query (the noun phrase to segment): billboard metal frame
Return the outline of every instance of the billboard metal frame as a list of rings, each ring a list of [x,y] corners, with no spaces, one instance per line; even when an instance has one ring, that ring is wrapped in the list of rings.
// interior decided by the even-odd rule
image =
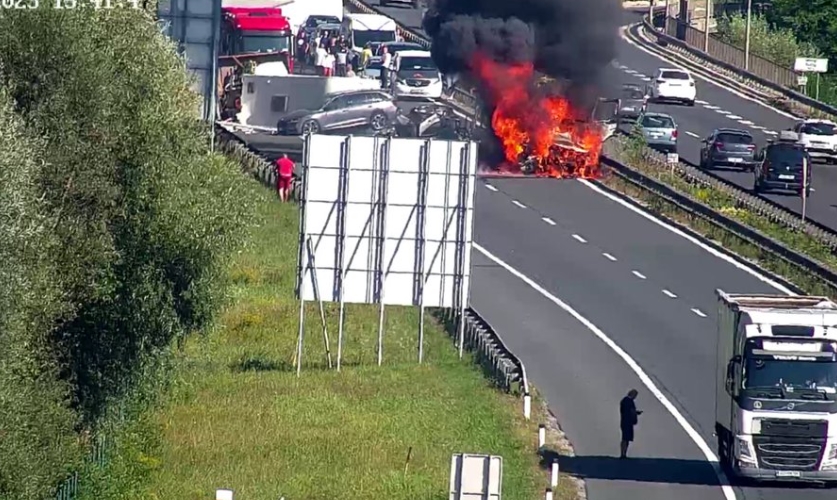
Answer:
[[[325,348],[330,367],[332,367],[325,315],[324,301],[339,303],[337,369],[342,367],[347,273],[364,273],[366,286],[363,292],[355,292],[351,303],[378,304],[377,363],[382,365],[385,305],[411,305],[419,307],[418,362],[421,363],[424,356],[425,307],[450,307],[458,310],[462,319],[470,295],[470,255],[473,234],[477,144],[472,141],[441,141],[432,139],[394,139],[389,137],[308,136],[304,140],[296,294],[300,301],[298,339],[294,358],[298,376],[301,372],[305,331],[305,302],[318,301]],[[387,281],[391,274],[407,274],[391,269],[402,246],[413,245],[410,299],[403,292],[390,299]],[[390,196],[406,198],[406,193],[390,193],[391,175],[416,176],[415,202],[409,205],[390,200]],[[317,198],[312,197],[312,174],[332,170],[338,178],[333,193],[328,188]],[[430,205],[431,176],[444,176],[444,206]],[[365,175],[372,183],[360,185],[369,191],[367,202],[348,192],[352,175]],[[312,150],[328,150],[339,158],[339,165],[312,165]],[[418,146],[419,157],[407,161],[401,156],[394,162],[393,153],[399,141],[410,142],[414,152]],[[388,211],[410,207],[406,222],[387,228]],[[371,146],[371,155],[362,161],[372,164],[353,165],[353,147]],[[432,239],[427,236],[428,217],[440,220],[430,221],[442,229],[442,236]],[[433,277],[439,284],[439,296],[429,300],[425,288]],[[458,347],[460,357],[463,355],[464,321],[458,321]],[[356,262],[361,245],[368,245],[364,266]],[[334,261],[332,266],[317,266],[315,254]],[[349,208],[355,208],[352,235],[347,232]],[[321,227],[309,227],[309,218],[324,221]],[[331,293],[323,294],[325,278],[331,283]],[[444,169],[438,163],[440,149],[446,158]],[[325,143],[339,141],[339,152]],[[362,231],[357,208],[364,213]],[[317,204],[321,215],[317,219],[312,211]],[[407,237],[408,228],[415,225],[414,235]],[[430,153],[437,152],[435,169]],[[439,273],[432,272],[441,260]]]

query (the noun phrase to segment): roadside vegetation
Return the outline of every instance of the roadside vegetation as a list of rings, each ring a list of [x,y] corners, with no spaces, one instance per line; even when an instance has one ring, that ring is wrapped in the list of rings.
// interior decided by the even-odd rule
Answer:
[[[75,10],[4,10],[0,15],[0,329],[0,498],[19,500],[55,498],[57,487],[76,470],[84,469],[82,460],[105,433],[116,444],[166,379],[162,375],[171,347],[198,330],[209,328],[226,295],[226,269],[245,236],[251,203],[245,195],[248,183],[228,159],[208,152],[208,131],[197,119],[198,102],[174,47],[164,39],[149,14],[133,9],[94,10],[81,3]]]
[[[705,204],[725,216],[759,231],[792,249],[808,256],[837,271],[837,259],[831,249],[802,233],[790,230],[785,226],[771,221],[749,210],[729,195],[689,182],[678,169],[663,167],[650,156],[652,152],[640,135],[633,134],[627,137],[615,137],[609,140],[606,147],[609,156],[628,165],[644,174],[665,184],[679,192]],[[641,202],[645,207],[654,213],[674,219],[769,271],[785,278],[810,294],[837,296],[837,290],[808,273],[802,271],[749,241],[739,237],[667,201],[655,194],[639,188],[615,175],[609,175],[602,183]]]
[[[145,431],[159,429],[159,438],[141,454],[131,452],[132,444],[120,455],[126,462],[110,462],[99,473],[118,486],[110,493],[84,497],[99,500],[131,498],[209,499],[217,488],[235,489],[237,500],[263,500],[313,498],[372,499],[447,498],[451,454],[461,452],[498,454],[504,458],[503,498],[532,500],[541,496],[546,480],[535,449],[537,420],[523,421],[519,398],[499,393],[473,363],[460,361],[450,339],[428,314],[424,364],[416,363],[418,317],[415,309],[391,307],[387,310],[383,367],[376,366],[377,306],[348,306],[343,370],[328,370],[316,308],[312,303],[301,377],[297,379],[294,362],[299,305],[293,294],[296,266],[298,209],[292,205],[279,203],[272,192],[254,183],[246,195],[254,201],[252,245],[235,259],[230,271],[235,300],[225,309],[216,327],[203,336],[188,339],[174,363],[172,385],[161,407],[144,421]],[[326,307],[333,353],[336,351],[336,307]],[[565,478],[558,499],[574,499],[575,485]],[[144,471],[139,483],[135,471]]]
[[[773,0],[769,8],[760,13],[756,8],[751,20],[750,37],[750,47],[751,53],[785,67],[792,68],[796,57],[828,58],[833,62],[837,57],[837,4],[826,2],[816,2],[808,0]],[[718,20],[718,35],[722,41],[744,49],[746,40],[746,11],[742,13],[733,13]],[[829,64],[830,72],[823,75],[820,82],[819,99],[833,105],[837,105],[837,74],[833,64]],[[807,89],[808,95],[814,97],[816,75],[810,74]],[[742,5],[746,8],[746,2]]]

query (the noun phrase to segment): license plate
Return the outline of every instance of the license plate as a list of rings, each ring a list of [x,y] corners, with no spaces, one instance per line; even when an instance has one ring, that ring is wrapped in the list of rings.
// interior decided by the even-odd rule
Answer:
[[[410,92],[412,94],[420,94],[424,92],[423,90],[419,89],[411,89]]]
[[[797,471],[776,471],[776,477],[792,477],[797,478],[801,476],[801,473]]]
[[[743,162],[743,159],[741,158],[729,158],[729,162],[734,163],[739,163]]]
[[[795,176],[791,175],[779,175],[779,179],[786,180],[795,180]]]

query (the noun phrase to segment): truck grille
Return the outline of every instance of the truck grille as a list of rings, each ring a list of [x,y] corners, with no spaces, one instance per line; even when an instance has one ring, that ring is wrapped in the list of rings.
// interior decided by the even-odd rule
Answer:
[[[754,442],[756,454],[760,467],[771,469],[785,469],[802,471],[809,470],[817,470],[826,444],[825,439],[809,439],[771,438],[763,436],[754,436]]]

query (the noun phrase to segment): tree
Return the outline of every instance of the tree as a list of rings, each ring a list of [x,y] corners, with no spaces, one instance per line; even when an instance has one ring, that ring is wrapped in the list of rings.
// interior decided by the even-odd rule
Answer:
[[[750,47],[751,53],[786,67],[793,67],[794,61],[796,57],[806,56],[813,57],[818,54],[817,48],[811,44],[798,42],[792,30],[784,28],[773,28],[765,17],[753,15],[751,20],[750,39]],[[718,26],[718,34],[723,41],[732,45],[743,48],[746,42],[746,16],[736,13],[719,19]]]
[[[837,3],[832,0],[774,0],[771,9],[767,11],[767,19],[776,28],[790,30],[798,40],[817,47],[824,57],[832,59],[837,57]]]
[[[183,61],[146,12],[129,8],[95,9],[80,2],[76,9],[5,10],[0,15],[0,86],[8,89],[0,101],[2,134],[0,176],[0,277],[7,295],[0,294],[0,484],[0,498],[39,500],[68,469],[76,452],[72,431],[94,430],[109,407],[119,401],[157,357],[179,339],[208,325],[225,297],[224,270],[248,229],[247,181],[234,164],[209,152],[209,129],[198,120],[198,97],[191,89]],[[20,200],[19,204],[6,208],[6,199]],[[6,237],[31,233],[27,239]]]

